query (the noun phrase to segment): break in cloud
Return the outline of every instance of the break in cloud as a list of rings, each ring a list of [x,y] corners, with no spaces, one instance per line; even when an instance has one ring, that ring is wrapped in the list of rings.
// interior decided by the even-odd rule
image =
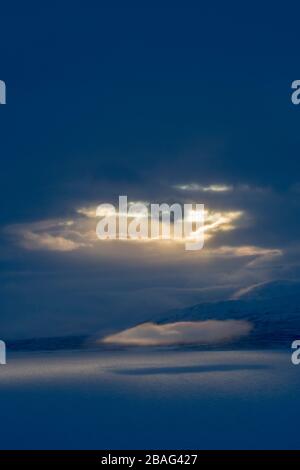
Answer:
[[[20,224],[13,224],[5,228],[5,233],[13,238],[15,243],[27,250],[68,251],[78,250],[84,248],[96,248],[101,242],[97,239],[96,232],[96,226],[98,218],[96,210],[96,206],[78,208],[73,218],[42,220],[37,222]],[[206,209],[204,212],[204,226],[203,230],[206,241],[211,238],[219,232],[234,230],[239,221],[243,215],[243,211],[215,211]],[[162,240],[150,240],[146,238],[134,241],[137,243],[144,241],[160,242]],[[176,243],[185,241],[183,238],[174,240]],[[131,216],[140,216],[140,214],[131,214]],[[131,243],[133,241],[128,239]]]
[[[226,193],[235,192],[240,193],[244,192],[244,193],[248,192],[257,193],[265,193],[270,191],[270,188],[266,187],[251,186],[247,184],[230,185],[226,184],[216,184],[204,185],[196,183],[184,183],[182,184],[177,184],[173,186],[173,188],[181,191],[190,192],[218,193]]]
[[[191,196],[187,191],[181,195],[166,184],[163,197],[161,187],[155,198],[147,189],[126,192],[135,200],[159,202],[204,202],[206,209],[205,243],[203,250],[191,254],[185,251],[181,243],[173,241],[99,241],[95,231],[98,220],[96,213],[97,205],[102,202],[115,202],[112,193],[105,186],[105,194],[111,194],[79,201],[60,208],[60,218],[52,213],[51,217],[33,222],[6,225],[1,255],[10,262],[10,272],[2,276],[1,297],[6,302],[2,317],[2,332],[9,337],[27,337],[34,334],[44,335],[70,334],[70,323],[74,334],[94,334],[99,330],[99,336],[111,331],[112,325],[120,331],[150,318],[154,321],[168,309],[183,308],[205,301],[228,299],[239,289],[255,283],[267,280],[295,276],[300,252],[297,244],[291,244],[290,227],[282,219],[293,220],[286,204],[289,194],[282,195],[272,191],[242,191],[236,196],[236,186],[232,191],[208,192],[199,197]],[[16,321],[11,323],[12,312]],[[287,236],[289,244],[284,243]]]
[[[27,250],[40,250],[66,252],[77,250],[89,245],[89,238],[91,234],[87,232],[81,234],[80,229],[74,220],[64,219],[53,219],[51,220],[44,220],[32,223],[18,224],[11,225],[5,228],[5,233],[9,236],[21,247]]]
[[[175,185],[174,188],[177,189],[184,191],[193,191],[212,192],[225,192],[232,191],[234,187],[223,184],[214,184],[206,186],[195,183],[190,183],[188,184],[183,184]]]
[[[185,241],[184,239],[164,241],[160,240],[150,240],[146,238],[136,240],[120,241],[98,240],[96,233],[96,226],[99,219],[97,215],[97,203],[88,205],[81,205],[69,212],[69,217],[47,219],[29,223],[11,224],[4,229],[8,242],[18,246],[25,251],[69,253],[77,252],[113,260],[130,258],[139,260],[139,264],[148,261],[152,263],[183,262],[192,262],[191,258],[187,258],[182,245]],[[234,261],[240,259],[244,266],[250,269],[268,268],[274,261],[283,255],[283,250],[274,246],[269,247],[259,243],[261,237],[255,235],[253,229],[257,221],[247,213],[247,209],[235,209],[230,200],[229,207],[213,208],[206,205],[204,221],[204,249],[199,252],[195,252],[193,256],[195,261],[200,258],[205,263],[215,260]],[[237,187],[227,184],[221,185],[213,184],[205,186],[188,184],[181,187],[188,188],[205,188],[213,193],[223,193],[222,199],[226,201]],[[252,230],[252,239],[247,236],[249,229]],[[143,204],[149,207],[150,202],[143,200]],[[243,185],[243,192],[246,188],[250,189],[247,185]],[[141,201],[130,201],[129,205]],[[250,243],[257,240],[258,244]],[[173,201],[176,200],[173,194]]]
[[[163,346],[179,344],[216,344],[225,343],[238,338],[249,334],[253,326],[249,322],[241,320],[227,320],[223,321],[215,320],[207,320],[209,321],[191,322],[181,322],[165,324],[161,325],[152,323],[145,323],[132,328],[127,329],[118,333],[110,335],[99,341],[108,344],[132,345],[139,346]]]

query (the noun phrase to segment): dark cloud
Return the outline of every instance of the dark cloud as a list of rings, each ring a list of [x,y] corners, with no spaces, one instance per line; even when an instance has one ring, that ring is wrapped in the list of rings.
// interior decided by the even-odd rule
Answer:
[[[0,107],[1,199],[4,203],[1,212],[1,331],[6,335],[33,336],[125,328],[169,308],[231,295],[238,288],[271,279],[299,277],[299,111],[290,101],[290,83],[297,78],[299,32],[296,9],[293,15],[259,4],[259,13],[221,5],[156,7],[152,6],[124,7],[120,4],[105,8],[101,5],[87,6],[75,1],[71,12],[60,4],[48,9],[27,5],[14,11],[10,5],[1,6],[2,24],[0,34],[1,72],[7,85],[7,105]],[[108,244],[94,247],[86,228],[87,222],[80,219],[76,209],[104,202],[116,203],[119,194],[127,194],[130,199],[157,202],[200,202],[213,212],[239,211],[243,214],[229,231],[219,231],[207,241],[202,252],[191,254],[178,249],[161,249],[150,244],[144,246]],[[217,186],[228,186],[228,191],[202,190]],[[74,219],[76,225],[63,227],[56,224]],[[94,231],[94,221],[89,221],[89,234]]]

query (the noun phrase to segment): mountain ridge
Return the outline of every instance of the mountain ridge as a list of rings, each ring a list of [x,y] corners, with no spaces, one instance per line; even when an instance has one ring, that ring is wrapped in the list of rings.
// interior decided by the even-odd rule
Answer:
[[[237,297],[221,301],[201,303],[187,308],[173,310],[157,321],[158,324],[162,324],[186,321],[229,320],[247,320],[253,325],[253,329],[247,338],[239,339],[239,344],[258,346],[266,345],[273,346],[290,346],[291,341],[300,337],[300,283],[295,281],[272,281],[274,282],[260,284],[246,290]]]

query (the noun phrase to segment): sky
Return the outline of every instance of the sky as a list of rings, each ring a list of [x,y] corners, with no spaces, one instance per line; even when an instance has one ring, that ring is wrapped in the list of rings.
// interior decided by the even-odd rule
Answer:
[[[114,334],[121,329],[156,318],[168,310],[207,301],[229,298],[237,291],[250,285],[276,279],[298,279],[300,275],[299,176],[300,108],[291,103],[291,82],[299,78],[299,8],[295,2],[290,8],[253,2],[249,5],[216,1],[211,5],[201,2],[118,2],[12,2],[1,7],[0,54],[0,77],[7,85],[7,105],[0,106],[1,210],[0,331],[4,339],[81,334]],[[207,212],[207,229],[204,249],[198,252],[186,252],[180,243],[100,241],[94,237],[98,219],[93,215],[99,203],[117,203],[118,196],[126,194],[130,201],[153,203],[203,203]]]

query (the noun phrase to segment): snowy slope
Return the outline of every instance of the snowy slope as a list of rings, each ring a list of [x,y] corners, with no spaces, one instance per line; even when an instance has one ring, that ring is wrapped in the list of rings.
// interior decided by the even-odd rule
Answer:
[[[182,321],[200,321],[214,319],[222,320],[229,319],[240,319],[247,320],[253,324],[253,330],[249,337],[239,341],[246,345],[256,346],[275,347],[282,346],[290,348],[291,341],[300,337],[300,283],[296,282],[282,281],[273,282],[261,284],[239,292],[232,300],[199,304],[185,309],[171,311],[157,323],[168,323]]]

